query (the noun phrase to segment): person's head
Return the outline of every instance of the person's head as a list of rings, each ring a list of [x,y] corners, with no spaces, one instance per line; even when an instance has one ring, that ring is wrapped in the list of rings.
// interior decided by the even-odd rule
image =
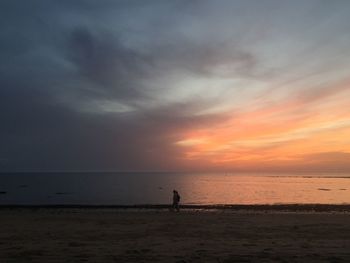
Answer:
[[[178,192],[175,190],[173,190],[173,193],[176,194]]]

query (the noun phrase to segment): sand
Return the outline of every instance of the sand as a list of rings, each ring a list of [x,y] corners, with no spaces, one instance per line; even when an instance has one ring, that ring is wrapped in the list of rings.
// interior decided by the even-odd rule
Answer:
[[[202,211],[187,210],[176,213],[161,209],[156,210],[90,209],[50,209],[46,208],[36,209],[0,209],[0,262],[350,262],[350,214],[339,212],[317,213],[313,212],[247,211],[222,210]]]

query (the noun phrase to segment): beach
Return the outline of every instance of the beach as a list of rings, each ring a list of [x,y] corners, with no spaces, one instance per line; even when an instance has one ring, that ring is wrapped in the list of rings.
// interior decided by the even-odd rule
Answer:
[[[0,208],[0,262],[350,262],[350,211],[328,210],[322,212],[290,209],[272,209],[268,210],[259,208],[239,209],[184,209],[179,213],[171,212],[167,209],[77,208],[10,208]]]

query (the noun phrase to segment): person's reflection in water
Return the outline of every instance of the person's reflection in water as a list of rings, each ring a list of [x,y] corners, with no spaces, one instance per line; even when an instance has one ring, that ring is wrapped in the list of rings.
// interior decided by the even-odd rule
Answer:
[[[179,193],[175,190],[173,190],[173,201],[172,208],[173,212],[175,209],[178,213],[180,211],[179,207],[180,197]]]

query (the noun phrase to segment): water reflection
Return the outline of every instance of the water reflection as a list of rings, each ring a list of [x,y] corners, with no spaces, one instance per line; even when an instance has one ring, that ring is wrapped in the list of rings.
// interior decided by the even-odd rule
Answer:
[[[272,176],[209,174],[168,173],[57,173],[49,174],[16,174],[0,175],[0,191],[4,193],[0,195],[0,204],[86,204],[97,205],[101,204],[108,205],[157,204],[172,204],[172,190],[177,189],[181,196],[182,203],[191,204],[276,204],[297,203],[301,204],[310,203],[337,204],[350,203],[350,178],[333,178],[289,176],[276,177]]]
[[[194,204],[265,204],[288,203],[298,203],[302,204],[309,203],[339,204],[346,203],[350,203],[350,178],[332,178],[306,177],[289,177],[257,176],[229,176],[217,174],[213,175],[191,176],[182,177],[184,193],[185,198]]]

